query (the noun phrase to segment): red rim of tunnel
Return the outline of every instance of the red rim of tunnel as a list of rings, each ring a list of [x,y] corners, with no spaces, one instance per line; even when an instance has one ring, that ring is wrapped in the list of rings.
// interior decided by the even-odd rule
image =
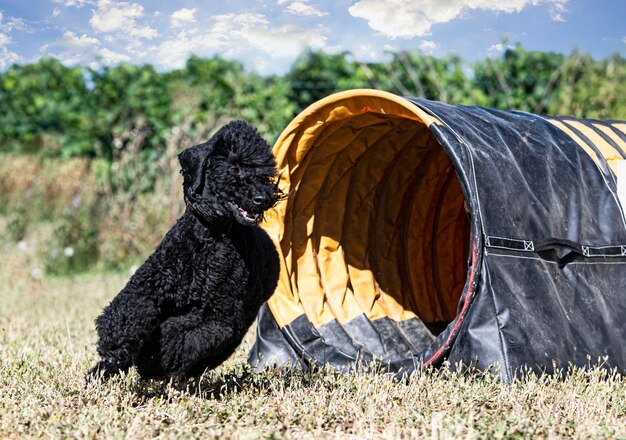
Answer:
[[[472,264],[469,274],[467,291],[466,291],[463,305],[461,310],[455,319],[455,325],[443,344],[440,347],[432,356],[423,363],[423,368],[431,365],[441,359],[445,353],[449,350],[452,342],[457,335],[461,324],[462,323],[474,295],[476,286],[475,279],[477,273],[478,259],[478,241],[475,239],[472,240]]]

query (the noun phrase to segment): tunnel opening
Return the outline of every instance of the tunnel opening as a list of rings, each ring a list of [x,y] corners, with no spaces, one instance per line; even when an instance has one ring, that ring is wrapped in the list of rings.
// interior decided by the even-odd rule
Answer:
[[[334,96],[332,101],[320,101],[300,115],[285,131],[274,148],[281,177],[281,187],[289,196],[270,215],[266,228],[276,243],[282,258],[283,270],[277,291],[268,304],[279,326],[284,327],[297,320],[307,319],[326,343],[349,355],[364,350],[381,359],[392,361],[418,355],[425,350],[457,315],[457,309],[467,278],[467,263],[470,240],[470,224],[463,191],[452,162],[429,128],[432,119],[417,107],[390,94],[379,93]]]

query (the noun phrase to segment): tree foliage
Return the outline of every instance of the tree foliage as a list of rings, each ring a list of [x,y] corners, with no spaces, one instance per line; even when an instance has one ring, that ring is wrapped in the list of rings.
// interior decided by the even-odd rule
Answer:
[[[129,154],[145,163],[152,162],[162,155],[169,140],[183,132],[188,142],[200,141],[229,119],[241,117],[256,125],[271,143],[299,110],[334,92],[355,88],[374,88],[408,96],[416,96],[453,103],[470,104],[540,113],[607,119],[626,119],[626,60],[618,54],[599,60],[575,51],[569,56],[550,52],[528,51],[519,46],[509,48],[499,59],[487,59],[469,64],[456,55],[437,58],[416,51],[389,53],[388,61],[364,63],[356,60],[348,53],[329,54],[319,51],[306,50],[284,76],[263,76],[246,70],[241,63],[216,57],[205,59],[192,56],[183,68],[164,73],[158,72],[151,66],[125,64],[97,69],[65,66],[53,58],[43,58],[33,64],[12,66],[0,75],[0,150],[49,156],[84,156],[101,159],[110,165],[124,160]],[[150,166],[144,166],[127,175],[127,183],[118,182],[120,188],[137,179],[139,174],[146,176],[146,188],[150,187]]]
[[[131,148],[130,144],[140,138],[144,149],[158,150],[162,148],[167,133],[171,125],[170,112],[170,97],[164,76],[158,73],[149,65],[137,66],[129,64],[122,64],[115,67],[106,67],[99,71],[89,70],[92,87],[89,94],[90,135],[94,142],[94,153],[111,161],[116,158],[116,151]]]
[[[362,87],[361,79],[357,74],[357,63],[349,61],[347,52],[336,54],[329,54],[319,51],[307,50],[296,60],[287,74],[286,79],[291,87],[288,95],[289,99],[294,102],[300,111],[313,102],[338,91]]]
[[[45,57],[33,64],[25,65],[13,65],[0,76],[0,148],[4,150],[51,155],[58,155],[68,151],[80,153],[89,151],[89,106],[85,99],[89,95],[82,69],[77,67],[65,67],[56,59]]]

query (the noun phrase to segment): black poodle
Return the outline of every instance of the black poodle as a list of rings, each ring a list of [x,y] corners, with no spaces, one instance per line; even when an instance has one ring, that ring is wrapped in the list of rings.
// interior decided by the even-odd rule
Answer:
[[[207,142],[188,148],[179,155],[184,180],[183,187],[187,210],[164,238],[155,251],[131,278],[124,288],[103,311],[96,321],[100,361],[90,370],[89,377],[110,376],[135,366],[142,377],[160,379],[193,377],[201,375],[205,369],[217,367],[232,354],[253,322],[260,307],[271,295],[276,287],[279,273],[278,255],[272,241],[258,225],[265,211],[276,203],[281,194],[276,182],[276,163],[269,146],[252,126],[242,121],[233,121],[222,128]]]

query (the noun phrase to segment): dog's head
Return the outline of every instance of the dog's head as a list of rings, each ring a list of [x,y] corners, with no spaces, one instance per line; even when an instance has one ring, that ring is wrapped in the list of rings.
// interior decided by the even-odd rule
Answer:
[[[233,121],[223,127],[207,142],[186,149],[179,156],[184,181],[183,188],[187,204],[204,220],[209,222],[230,217],[242,224],[256,224],[262,220],[264,211],[273,206],[281,196],[276,180],[276,162],[269,146],[261,137],[255,128],[243,121]]]

